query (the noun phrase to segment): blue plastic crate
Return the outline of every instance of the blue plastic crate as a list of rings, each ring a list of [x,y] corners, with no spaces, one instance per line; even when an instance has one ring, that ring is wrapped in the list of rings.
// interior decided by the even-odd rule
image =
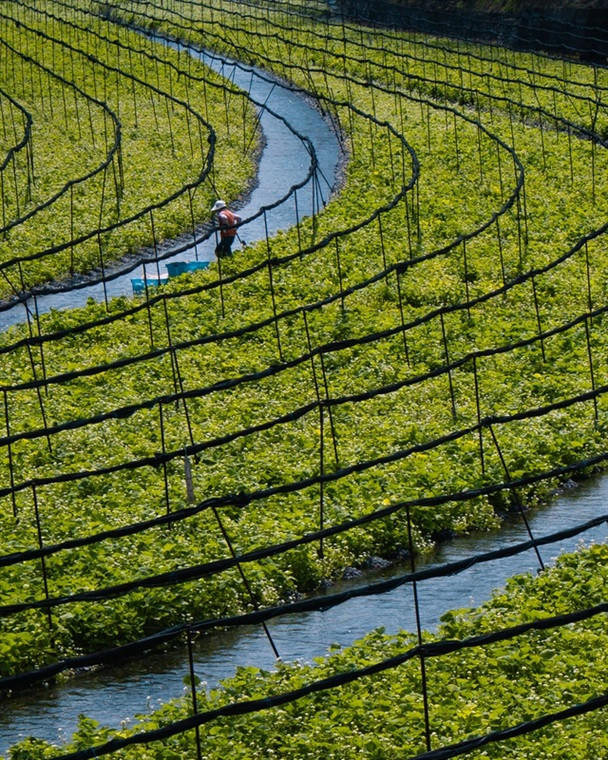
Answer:
[[[186,263],[186,271],[191,271],[207,269],[210,263],[209,261],[191,261]]]
[[[177,262],[171,262],[166,264],[167,272],[168,270],[169,277],[174,277],[189,272],[205,269],[209,267],[209,261],[179,261]]]
[[[146,286],[146,281],[148,288],[157,287],[160,285],[166,284],[168,280],[168,276],[161,276],[160,278],[154,277],[147,277],[145,281],[143,278],[131,278],[132,289],[134,294],[145,292]]]
[[[186,272],[188,266],[188,262],[182,261],[178,261],[176,262],[171,262],[166,264],[166,266],[169,277],[173,277],[178,276]]]

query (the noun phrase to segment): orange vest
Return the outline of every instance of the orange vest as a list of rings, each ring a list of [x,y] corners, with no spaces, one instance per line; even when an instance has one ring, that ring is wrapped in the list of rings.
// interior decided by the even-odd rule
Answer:
[[[235,237],[237,232],[235,225],[240,221],[240,217],[238,217],[229,210],[230,209],[225,208],[218,213],[220,229],[220,238],[231,237]]]

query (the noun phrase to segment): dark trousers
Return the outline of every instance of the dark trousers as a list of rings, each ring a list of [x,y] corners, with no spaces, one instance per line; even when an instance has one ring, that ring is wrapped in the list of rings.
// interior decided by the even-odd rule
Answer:
[[[221,238],[219,243],[216,248],[215,251],[216,256],[219,257],[227,256],[232,254],[232,247],[234,240],[235,236],[227,236]]]

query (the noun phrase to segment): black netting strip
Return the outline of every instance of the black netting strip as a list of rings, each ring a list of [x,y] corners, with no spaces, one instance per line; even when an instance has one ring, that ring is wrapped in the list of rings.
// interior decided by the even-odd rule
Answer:
[[[339,235],[346,235],[374,221],[379,213],[386,211],[395,206],[406,192],[416,181],[418,168],[413,152],[402,136],[388,123],[378,120],[347,102],[334,101],[327,97],[323,98],[334,105],[349,108],[363,118],[368,118],[378,125],[389,130],[402,142],[414,161],[415,175],[405,188],[387,205],[377,210],[362,222],[337,233],[328,236],[319,243],[305,250],[279,258],[271,258],[271,265],[276,266],[290,262],[296,258],[319,250]],[[171,294],[162,294],[149,299],[148,302],[117,313],[103,319],[91,322],[86,325],[57,333],[25,339],[11,346],[3,347],[2,352],[10,351],[16,346],[32,341],[39,343],[54,339],[57,335],[61,337],[112,322],[142,309],[166,298],[178,298],[184,295],[220,287],[219,279],[200,288],[194,288]],[[297,189],[305,185],[316,169],[316,160],[313,154],[313,164],[307,178],[297,185],[293,186],[285,196],[274,203],[262,208],[255,214],[241,222],[241,226],[260,216],[267,211],[279,205]],[[266,261],[223,280],[224,285],[248,277],[267,266]],[[146,258],[147,261],[161,260],[192,247],[194,242],[190,241],[182,247],[176,248],[158,257]],[[102,281],[93,279],[86,282],[68,285],[63,288],[54,288],[52,292],[59,292],[86,287],[95,282]],[[138,266],[142,262],[138,262],[105,277],[106,281],[130,271]],[[287,89],[312,95],[298,88],[292,87]],[[39,294],[45,292],[44,288],[38,288],[31,292]],[[30,294],[22,294],[21,300],[29,298]],[[278,116],[266,107],[268,111],[285,122],[284,118]],[[206,237],[197,239],[197,244]],[[12,304],[1,308],[12,308]],[[315,152],[310,145],[311,154]]]
[[[9,101],[15,108],[21,112],[25,120],[25,124],[22,138],[15,144],[10,146],[3,161],[0,164],[0,172],[4,171],[17,153],[24,149],[31,142],[32,124],[32,115],[26,108],[13,98],[4,89],[0,88],[0,96]],[[4,228],[0,228],[1,233]]]
[[[412,454],[428,451],[436,445],[435,441],[431,444],[419,444],[399,452],[338,469],[334,472],[316,476],[281,486],[276,486],[249,493],[209,498],[192,507],[180,510],[143,522],[102,533],[103,539],[135,534],[151,527],[186,519],[207,509],[214,509],[231,505],[241,508],[254,501],[258,501],[280,493],[291,493],[320,483],[333,482],[354,473],[365,471],[375,466],[398,461]],[[581,469],[595,466],[608,460],[608,453],[602,453],[568,466],[555,468],[541,474],[523,477],[503,483],[469,489],[456,494],[445,494],[400,503],[347,523],[332,530],[334,534],[374,520],[381,519],[396,511],[412,506],[435,506],[452,501],[460,501],[536,483],[549,478],[556,478]],[[137,580],[115,587],[84,592],[54,599],[50,599],[0,606],[0,617],[29,609],[44,609],[77,601],[95,601],[121,595],[140,587],[162,586],[183,574],[183,581],[208,574],[208,566],[203,566]],[[473,427],[442,436],[441,442],[451,442],[477,431],[477,427]],[[484,420],[478,428],[484,428],[507,420],[496,417]],[[541,415],[538,409],[536,414],[521,413],[508,419],[528,419]],[[95,542],[88,537],[79,541],[78,545]],[[565,402],[553,405],[555,409],[564,408]],[[299,543],[310,543],[312,539],[307,537]],[[319,539],[325,532],[321,531],[314,536]],[[16,562],[7,558],[6,565]],[[37,556],[46,556],[39,549]],[[34,551],[27,552],[31,559]],[[74,539],[70,544],[77,545]],[[592,392],[587,396],[593,398]]]
[[[582,534],[591,529],[608,523],[608,513],[587,522],[561,531],[482,554],[473,555],[461,560],[408,573],[393,578],[321,597],[315,597],[229,617],[179,624],[136,641],[114,648],[76,657],[71,657],[36,670],[0,679],[0,690],[26,688],[37,682],[43,681],[71,668],[80,668],[104,664],[109,665],[117,663],[134,656],[140,656],[153,649],[173,641],[189,629],[202,633],[218,627],[236,627],[264,622],[286,615],[328,611],[355,598],[383,594],[407,584],[435,578],[452,576],[465,571],[476,565],[521,554],[543,545],[549,545]],[[249,561],[253,554],[237,557],[239,562]],[[268,556],[262,552],[256,552],[255,560]],[[336,532],[331,529],[322,532],[326,537]],[[224,560],[223,565],[228,568],[230,560]],[[311,540],[319,540],[320,531]]]
[[[483,81],[490,81],[512,85],[523,88],[563,94],[565,83],[574,87],[590,87],[579,82],[561,79],[554,75],[547,78],[560,83],[553,86],[538,84],[539,73],[525,67],[511,66],[514,70],[520,71],[529,79],[503,77],[486,68],[480,71],[464,66],[455,66],[435,58],[432,63],[446,70],[479,77]],[[387,52],[385,47],[374,45],[371,40],[358,41],[354,35],[347,40],[350,47],[360,47],[360,55],[348,56],[344,51],[334,50],[334,56],[344,62],[348,61],[360,68],[362,61],[366,61],[367,65],[381,71],[392,72],[404,75],[403,67],[390,66],[370,59],[369,52],[382,53],[385,57]],[[237,24],[244,19],[259,20],[259,16],[233,11],[223,8],[221,13],[235,18],[235,25],[223,24],[237,34],[242,28]],[[343,44],[344,38],[325,33],[312,32],[322,46],[332,43]],[[459,53],[441,45],[418,39],[415,43],[423,48],[440,52]],[[137,3],[149,10],[140,14],[130,8],[128,12],[131,16],[138,15],[145,25],[150,15],[150,8],[155,8],[154,3],[143,0]],[[413,81],[433,85],[445,85],[446,81],[408,74],[407,78]],[[277,32],[271,33],[257,32],[256,36],[273,40],[277,39],[287,44],[292,43]],[[597,98],[571,93],[572,97],[595,106],[603,104]],[[403,61],[411,60],[416,63],[424,63],[427,59],[401,51],[399,57]],[[294,32],[293,27],[288,27],[264,18],[264,22],[271,28]],[[490,59],[467,52],[466,59],[470,66],[471,59],[478,59],[481,65],[489,63]],[[446,83],[462,92],[480,93],[475,88],[465,88],[462,84]],[[313,55],[320,48],[300,42],[298,46]],[[171,25],[187,33],[192,27],[172,20]],[[206,29],[206,34],[210,37],[215,37],[220,45],[225,44],[225,39]],[[169,14],[184,21],[190,21],[188,17],[172,9]],[[608,88],[594,83],[593,92],[598,93]],[[536,110],[538,105],[531,106],[519,101],[518,105]],[[484,97],[495,98],[486,91]],[[351,31],[355,32],[356,28],[351,26]],[[349,79],[342,73],[342,79]],[[317,70],[324,73],[326,69]],[[530,76],[534,82],[529,81]]]
[[[0,233],[5,233],[28,220],[44,209],[49,207],[65,194],[72,188],[82,184],[100,173],[109,166],[120,149],[121,141],[121,123],[116,113],[104,102],[88,94],[74,83],[66,79],[38,61],[16,49],[5,40],[0,39],[0,44],[19,57],[44,71],[63,85],[72,89],[82,97],[99,107],[108,114],[113,126],[114,138],[110,146],[105,160],[94,169],[83,176],[73,179],[66,183],[55,193],[47,199],[20,216],[0,228]],[[28,134],[31,128],[31,117],[28,113]],[[20,257],[11,262],[26,260]],[[0,18],[11,18],[0,13]],[[3,268],[2,262],[0,263],[0,272]]]
[[[426,14],[423,8],[400,8],[396,16],[397,6],[382,0],[375,0],[373,5],[375,12],[373,17],[365,14],[370,11],[370,4],[358,0],[341,0],[340,7],[351,19],[370,25],[376,31],[381,31],[383,27],[389,26],[462,41],[471,46],[494,46],[499,53],[509,46],[515,51],[526,51],[540,58],[553,59],[557,56],[571,55],[575,65],[582,54],[591,56],[597,65],[605,64],[606,52],[606,36],[580,35],[577,25],[564,23],[558,35],[559,41],[550,41],[534,35],[541,31],[556,36],[556,29],[537,24],[521,28],[514,15],[505,15],[502,21],[497,22],[496,17],[485,14],[485,29],[483,13],[475,14],[475,22],[471,24],[471,13],[452,10],[448,21],[444,12],[430,11]],[[581,45],[567,45],[563,40],[564,34],[580,39]],[[587,25],[586,30],[606,33],[605,28]],[[596,43],[597,48],[589,45],[587,41]],[[525,34],[522,38],[519,32],[522,28]],[[549,49],[549,53],[542,52],[544,48]],[[495,42],[500,38],[500,46]]]
[[[608,612],[608,603],[578,612],[544,619],[465,640],[450,642],[437,642],[437,648],[431,643],[412,648],[404,653],[366,667],[352,670],[310,683],[305,686],[285,693],[242,702],[236,702],[183,719],[158,729],[137,733],[125,738],[116,738],[96,747],[56,756],[53,760],[78,760],[106,755],[128,746],[147,744],[174,736],[222,717],[251,714],[293,702],[306,696],[342,686],[360,679],[396,668],[423,652],[426,657],[438,656],[468,648],[472,648],[510,639],[533,630],[547,630],[587,619]],[[436,752],[453,752],[448,754],[425,753],[416,757],[420,760],[435,760],[460,754],[492,741],[524,734],[555,721],[601,708],[608,705],[608,694],[552,714],[501,731],[445,748]]]
[[[540,717],[505,729],[493,731],[488,734],[470,739],[426,753],[417,755],[411,760],[442,760],[471,752],[491,743],[504,741],[530,733],[553,723],[601,709],[608,705],[608,693],[604,695],[592,698],[581,704],[575,705],[553,713],[546,714]]]
[[[189,112],[208,132],[207,140],[209,148],[203,167],[197,179],[174,192],[163,199],[128,217],[112,224],[101,227],[72,240],[26,256],[16,257],[0,262],[0,271],[12,267],[20,262],[36,260],[45,256],[52,255],[82,243],[101,234],[105,234],[149,214],[150,210],[161,208],[190,190],[195,188],[206,180],[210,172],[213,161],[216,136],[215,131],[211,125],[187,103],[130,73],[121,70],[104,62],[90,53],[85,53],[73,45],[57,39],[40,30],[31,27],[20,21],[19,25],[47,42],[54,42],[74,52],[86,56],[89,61],[111,72],[125,76],[135,82],[140,86],[148,88],[159,96],[167,99]],[[115,142],[120,142],[120,123],[116,122],[116,137]],[[0,18],[13,22],[14,18],[0,12]],[[22,294],[21,298],[27,298],[30,294]],[[65,80],[66,85],[77,86]],[[40,293],[45,291],[39,288],[35,292]],[[52,291],[57,293],[57,288]]]
[[[21,440],[31,440],[101,423],[108,420],[127,418],[140,411],[161,405],[189,399],[201,398],[216,392],[235,388],[244,383],[254,382],[276,375],[310,361],[314,357],[332,353],[392,337],[416,325],[425,323],[432,315],[427,315],[414,323],[366,335],[361,338],[336,341],[317,347],[311,351],[277,365],[272,365],[263,370],[214,383],[210,386],[168,394],[114,409],[94,416],[75,419],[61,424],[0,436],[0,446],[6,446]],[[496,347],[469,352],[457,359],[421,374],[368,391],[325,399],[323,405],[329,408],[366,400],[393,393],[398,391],[450,373],[480,358],[495,356],[540,343],[584,325],[608,311],[608,305],[580,315],[566,323],[524,339]],[[223,445],[228,442],[300,419],[319,405],[310,403],[272,419],[199,444],[192,444],[197,453]],[[152,355],[159,356],[174,350],[177,346],[156,350]],[[31,381],[20,386],[39,388],[43,383],[39,381]],[[274,318],[268,318],[265,322],[266,327],[274,323]],[[201,341],[192,341],[186,346],[200,345]],[[122,360],[117,366],[125,366],[130,360]],[[48,381],[61,382],[60,377]],[[70,372],[63,379],[72,379]],[[466,308],[466,303],[458,308]]]
[[[496,415],[481,419],[478,408],[477,425],[452,432],[421,445],[339,468],[333,473],[326,474],[321,470],[321,475],[274,487],[245,493],[228,495],[203,501],[189,509],[139,524],[104,533],[104,537],[132,534],[155,524],[169,524],[173,521],[185,519],[205,509],[231,504],[242,508],[250,503],[280,493],[290,493],[314,485],[336,480],[355,472],[397,461],[416,451],[424,451],[481,431],[492,426],[541,417],[578,404],[593,402],[597,419],[597,399],[602,397],[608,389],[607,385],[595,387],[592,359],[587,326],[589,317],[601,315],[607,307],[601,307],[593,312],[590,301],[588,312],[567,323],[543,332],[537,307],[538,334],[510,345],[472,352],[454,361],[450,361],[446,353],[445,363],[434,371],[400,383],[333,399],[327,394],[325,399],[317,398],[317,402],[300,407],[285,415],[217,439],[199,444],[194,443],[179,452],[163,450],[161,454],[108,468],[78,473],[64,473],[57,479],[37,479],[4,490],[1,495],[13,494],[22,487],[36,487],[41,485],[132,469],[141,466],[153,466],[164,465],[172,458],[185,454],[194,454],[206,448],[223,445],[238,437],[259,432],[275,425],[286,424],[316,410],[330,409],[340,404],[362,402],[384,393],[390,393],[401,387],[435,377],[463,366],[465,362],[474,361],[481,357],[512,351],[539,341],[542,348],[544,340],[553,335],[563,334],[566,330],[579,328],[584,324],[587,334],[592,390],[549,404],[506,415]],[[31,605],[6,606],[0,609],[6,613],[36,607],[50,609],[57,604],[66,604],[76,601],[96,601],[127,593],[134,588],[172,585],[219,572],[242,562],[251,562],[285,552],[297,546],[344,531],[373,520],[382,519],[412,505],[421,506],[438,506],[449,501],[466,500],[536,483],[543,479],[560,477],[567,473],[601,464],[608,460],[608,453],[602,453],[565,467],[556,468],[544,473],[512,480],[507,473],[508,482],[489,485],[455,494],[446,494],[406,503],[392,504],[385,510],[379,510],[363,517],[285,542],[227,559],[195,566],[77,595],[35,602]],[[274,695],[263,700],[226,706],[219,711],[208,712],[174,724],[160,730],[169,733],[149,732],[122,740],[115,740],[104,745],[63,756],[63,758],[90,757],[111,752],[118,748],[116,741],[124,741],[128,744],[139,744],[177,734],[191,727],[199,726],[221,715],[243,714],[287,703],[306,695],[327,688],[331,688],[391,667],[395,667],[401,663],[394,658],[370,667],[378,670],[363,669],[312,684],[285,695]],[[430,657],[437,656],[466,647],[481,646],[523,634],[532,629],[550,628],[573,623],[605,613],[608,609],[605,604],[595,608],[534,623],[494,632],[480,637],[473,637],[463,642],[435,642],[421,646],[400,656],[410,660],[412,656]],[[511,728],[497,731],[418,756],[426,759],[456,756],[493,741],[498,741],[526,733],[553,721],[599,708],[606,704],[607,698],[603,695],[582,705],[578,705]],[[208,393],[233,387],[229,383],[254,382],[270,374],[284,370],[284,366],[271,367],[205,388],[187,392],[177,392],[113,410],[103,415],[91,417],[81,424],[94,424],[106,419],[127,417],[141,409],[161,406],[170,401],[185,400],[191,393],[204,395]],[[188,629],[203,630],[220,625],[240,625],[246,622],[262,622],[275,616],[308,609],[327,609],[346,600],[342,595],[334,595],[321,599],[313,599],[225,619],[220,618],[188,625]],[[497,290],[484,294],[473,302],[480,304],[530,279],[534,289],[536,303],[536,287],[535,276],[551,271],[586,246],[587,242],[604,234],[608,228],[607,224],[578,239],[577,243],[561,256],[542,268],[529,271]],[[86,657],[99,658],[96,662],[111,662],[121,658],[140,654],[153,646],[165,636],[167,641],[184,633],[186,626],[177,626],[152,637],[111,650],[95,653]],[[317,353],[322,359],[325,354],[380,340],[401,331],[405,334],[407,328],[403,325],[396,329],[368,334],[351,342],[346,341],[324,344],[293,361],[300,362],[312,359]],[[41,547],[35,552],[26,552],[1,558],[7,566],[26,559],[41,558],[51,553],[101,540],[100,534],[49,547]],[[578,126],[542,108],[539,101],[538,106],[519,104],[529,114],[548,115],[570,135],[575,129],[577,134],[604,145],[596,132],[584,126]],[[575,535],[593,525],[604,524],[608,519],[605,515],[591,522],[548,537],[532,540],[514,547],[510,547],[499,551],[517,553],[556,540],[556,536]],[[47,436],[71,429],[71,422],[49,427],[44,420],[44,427],[26,433],[8,434],[1,442],[10,447],[16,440]],[[290,66],[285,62],[272,59],[248,48],[233,45],[235,52],[256,60],[265,60],[267,64],[288,72]],[[390,268],[385,267],[383,272],[351,287],[351,293],[377,281],[388,272],[405,273],[412,262],[402,262]],[[359,228],[377,218],[381,227],[381,213],[391,209],[405,196],[406,188],[402,187],[401,193],[394,197],[390,203],[375,211],[367,220],[355,228]],[[389,88],[372,81],[371,73],[368,80],[353,78],[348,81],[387,93],[403,94],[397,87]],[[33,674],[26,674],[14,677],[16,686],[25,683],[22,679],[32,678],[31,684],[50,676],[51,670],[43,669]],[[514,165],[521,168],[515,193],[511,197],[511,205],[517,200],[519,208],[520,201],[519,190],[525,190],[523,183],[523,167],[512,150]],[[572,93],[566,93],[575,103],[603,107],[600,100]],[[327,84],[327,75],[335,75],[320,68],[314,68],[308,72],[311,94],[318,97],[312,75],[323,75]],[[309,310],[344,297],[344,291],[319,304],[302,306],[291,311],[290,316],[301,311],[305,314]],[[542,91],[562,94],[558,88],[539,85],[536,80],[528,85],[536,96]],[[430,570],[434,574],[438,575],[461,571],[464,566],[455,569],[459,562]],[[299,252],[293,255],[263,263],[260,268],[280,265],[301,256]],[[498,552],[468,558],[462,562],[473,564],[497,558]],[[372,584],[349,594],[360,594],[382,593],[379,589],[381,584]],[[43,382],[30,383],[3,389],[5,392],[30,388],[41,389]],[[417,85],[412,81],[412,86],[433,88],[441,80],[421,78]],[[180,293],[160,296],[157,300],[166,305],[170,297],[178,298],[195,290],[185,289]],[[396,580],[403,584],[424,578],[423,574],[411,573]],[[480,231],[476,231],[459,238],[445,249],[452,250],[458,245],[467,241]],[[376,70],[388,74],[396,74],[397,67],[373,64]],[[110,367],[96,367],[83,371],[83,375],[106,371],[122,365],[115,364]],[[467,302],[450,306],[449,310],[454,311],[464,308],[470,308],[472,301],[467,296]],[[441,319],[448,310],[440,309],[419,319],[429,320],[438,315]],[[323,245],[351,232],[343,230],[324,239]],[[276,34],[263,32],[257,35],[261,45],[266,40],[270,41]],[[73,378],[66,373],[53,377],[53,382],[61,383]],[[461,88],[463,94],[477,92],[478,96],[489,98],[489,94],[469,88]],[[404,138],[387,123],[382,123],[389,132],[400,137],[402,146],[406,145]],[[479,230],[485,229],[499,218],[496,212]],[[67,660],[48,668],[59,667],[58,673],[66,667]],[[224,336],[207,336],[203,341],[222,340]],[[267,321],[278,323],[278,318],[288,318],[286,312]],[[142,357],[131,357],[125,362],[132,363],[144,360]],[[342,60],[344,67],[354,59],[344,55]],[[84,662],[87,658],[70,658],[71,663]],[[341,40],[328,34],[324,39],[332,42]],[[485,130],[480,121],[478,97],[478,130]],[[333,106],[337,108],[349,104],[333,101]],[[502,101],[510,105],[517,102],[505,97]],[[241,329],[246,331],[258,329],[261,322],[256,327],[250,326]],[[447,85],[456,92],[459,88],[453,82]],[[472,71],[470,64],[467,70],[451,67],[453,71]],[[293,7],[288,3],[275,3],[279,7]],[[39,341],[55,339],[54,337],[41,336]],[[498,81],[505,83],[511,80],[501,76]],[[315,49],[311,46],[301,45],[302,50]],[[415,156],[408,146],[416,170]],[[176,343],[165,350],[176,351]],[[278,28],[276,24],[271,24],[268,16],[269,28]],[[373,124],[373,118],[368,114],[364,116]],[[311,168],[316,158],[311,153]],[[243,3],[242,7],[251,8],[250,3]],[[111,317],[122,318],[127,312]],[[434,107],[440,107],[427,100],[428,105]],[[217,282],[205,287],[219,287]],[[457,110],[444,108],[446,112],[450,110],[459,115]],[[216,35],[217,44],[221,47],[221,40]],[[279,36],[283,42],[288,42],[288,38]],[[142,307],[150,308],[151,300]],[[0,688],[6,683],[6,679],[0,682]],[[242,277],[241,272],[233,281]],[[227,28],[239,29],[227,24]],[[523,80],[512,80],[520,84]],[[28,345],[36,344],[33,339]],[[410,187],[414,186],[414,176]],[[86,328],[78,328],[79,333]],[[73,331],[65,331],[66,336]],[[184,343],[182,347],[193,345]],[[301,71],[301,67],[292,67]]]

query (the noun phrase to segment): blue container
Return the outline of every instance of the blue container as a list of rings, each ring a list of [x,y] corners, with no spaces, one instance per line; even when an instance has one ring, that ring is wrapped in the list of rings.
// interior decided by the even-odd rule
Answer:
[[[174,277],[182,274],[186,272],[188,266],[188,262],[182,261],[178,261],[176,262],[171,262],[166,264],[167,269],[169,277]]]
[[[209,261],[191,261],[186,263],[186,271],[191,271],[207,269],[210,263]]]
[[[166,284],[168,280],[168,276],[162,276],[159,278],[154,278],[148,277],[146,281],[142,278],[132,278],[131,280],[133,293],[136,294],[145,292],[147,282],[148,288],[155,287]]]

